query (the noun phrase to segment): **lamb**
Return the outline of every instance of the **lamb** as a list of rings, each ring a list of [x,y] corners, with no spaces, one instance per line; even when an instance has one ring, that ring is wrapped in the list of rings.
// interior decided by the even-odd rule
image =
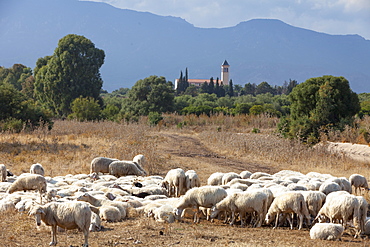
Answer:
[[[30,167],[30,173],[33,174],[38,174],[44,176],[44,169],[42,165],[38,163],[34,164]]]
[[[7,180],[7,170],[5,165],[4,164],[0,164],[0,182],[6,182]]]
[[[89,228],[91,220],[91,215],[92,211],[96,213],[100,213],[98,209],[84,202],[70,201],[72,202],[65,202],[61,203],[55,202],[51,202],[44,205],[37,205],[32,208],[29,214],[35,216],[36,222],[39,227],[41,223],[41,220],[47,225],[52,227],[52,240],[49,245],[57,245],[57,237],[56,235],[58,226],[65,229],[75,229],[77,228],[83,231],[84,237],[84,242],[83,246],[88,247]]]
[[[310,230],[310,238],[312,239],[331,240],[341,240],[341,237],[344,231],[344,227],[340,224],[328,223],[316,223]]]
[[[203,186],[201,187],[197,187],[193,188],[186,192],[184,196],[180,198],[180,200],[176,206],[175,213],[176,216],[182,215],[183,210],[186,208],[196,208],[196,212],[194,215],[194,223],[199,223],[200,219],[199,216],[200,212],[199,207],[211,208],[217,203],[223,199],[227,196],[226,190],[221,187],[217,186]]]
[[[173,196],[178,197],[182,194],[185,187],[186,176],[184,171],[180,168],[175,168],[177,169],[172,169],[168,171],[163,181],[162,182],[162,187],[164,187],[167,191],[169,196]]]
[[[369,190],[369,188],[367,180],[365,177],[359,174],[353,174],[349,177],[349,181],[352,187],[353,186],[355,189],[355,194],[357,194],[357,190],[360,188],[363,188]]]
[[[299,220],[299,225],[298,229],[300,230],[302,228],[304,217],[308,220],[308,224],[310,224],[311,219],[305,202],[304,197],[301,193],[297,192],[287,192],[282,194],[275,198],[270,207],[266,216],[266,224],[270,224],[276,215],[276,220],[274,230],[277,226],[279,221],[279,213],[297,213]],[[293,225],[290,219],[290,228],[293,229]]]
[[[266,214],[267,210],[268,199],[268,195],[263,192],[255,190],[256,191],[250,191],[239,193],[234,193],[229,195],[221,201],[217,203],[213,208],[212,206],[212,212],[211,217],[214,218],[220,211],[224,211],[229,212],[230,210],[232,214],[232,218],[230,224],[230,225],[234,225],[235,221],[235,213],[239,213],[241,221],[241,225],[243,228],[246,224],[246,213],[256,213],[257,217],[254,227],[260,227]]]
[[[46,179],[42,175],[36,174],[29,174],[31,175],[27,175],[20,177],[18,177],[9,187],[7,192],[10,194],[16,191],[37,190],[39,191],[40,195],[40,201],[42,204],[42,194],[47,192],[47,184]]]
[[[200,187],[200,180],[197,174],[194,170],[187,170],[189,171],[185,172],[186,180],[185,179],[186,186],[186,190],[188,190],[195,187]]]
[[[131,161],[113,161],[113,162],[109,164],[109,174],[118,177],[130,175],[143,176],[147,175],[146,174],[146,173],[142,168],[140,169],[138,164]]]
[[[109,173],[109,164],[110,164],[114,161],[118,161],[118,159],[109,158],[103,157],[96,157],[98,158],[94,158],[91,162],[90,169],[90,174],[94,173],[94,172],[98,173],[100,172],[104,174],[105,173]]]

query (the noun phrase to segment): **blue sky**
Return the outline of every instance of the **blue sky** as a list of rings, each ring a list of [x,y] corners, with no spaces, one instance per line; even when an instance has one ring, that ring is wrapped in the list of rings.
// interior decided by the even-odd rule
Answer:
[[[89,1],[104,2],[119,8],[137,10],[137,11],[150,12],[159,15],[180,17],[197,27],[210,27],[217,28],[234,26],[243,21],[258,18],[268,18],[281,20],[291,25],[316,31],[331,34],[358,34],[370,41],[370,0],[86,0]]]

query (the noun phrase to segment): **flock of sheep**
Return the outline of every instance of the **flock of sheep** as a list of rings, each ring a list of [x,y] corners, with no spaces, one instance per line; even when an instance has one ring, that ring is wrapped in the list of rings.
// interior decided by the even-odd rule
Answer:
[[[310,228],[310,237],[314,239],[339,240],[345,229],[354,229],[354,237],[370,233],[370,222],[367,218],[368,204],[365,198],[357,195],[369,190],[366,178],[356,173],[347,178],[312,172],[307,174],[286,170],[273,174],[258,172],[252,173],[248,171],[223,173],[217,172],[208,177],[207,184],[202,186],[195,170],[185,171],[180,168],[169,170],[164,178],[160,176],[148,176],[145,170],[145,156],[140,154],[128,161],[99,157],[92,160],[90,174],[82,174],[51,177],[45,177],[42,164],[32,164],[30,172],[15,176],[8,171],[4,165],[0,165],[0,212],[15,210],[33,215],[39,227],[42,223],[52,228],[52,240],[49,245],[57,245],[57,229],[80,229],[84,235],[84,246],[88,246],[89,231],[99,231],[102,227],[101,222],[115,222],[139,215],[153,218],[159,222],[172,223],[190,217],[197,223],[202,219],[212,221],[216,218],[232,225],[239,224],[243,227],[248,226],[252,227],[289,225],[292,230],[296,224],[299,230],[304,227]],[[38,191],[39,195],[33,192]]]

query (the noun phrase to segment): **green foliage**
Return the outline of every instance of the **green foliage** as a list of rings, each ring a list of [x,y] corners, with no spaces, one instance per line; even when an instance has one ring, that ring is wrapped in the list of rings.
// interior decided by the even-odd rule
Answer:
[[[259,115],[263,113],[264,111],[264,107],[261,105],[255,105],[251,107],[249,111],[250,114],[253,115]]]
[[[200,116],[201,114],[205,114],[209,117],[213,109],[211,106],[205,105],[195,106],[191,105],[191,106],[186,107],[182,109],[181,114],[185,115],[194,114],[198,116]]]
[[[10,68],[6,68],[0,67],[0,84],[4,84],[7,83],[13,85],[15,89],[19,90],[20,91],[22,90],[22,86],[29,77],[32,77],[32,69],[21,64],[15,64]]]
[[[113,104],[109,104],[101,111],[101,115],[103,119],[106,119],[111,121],[118,120],[118,115],[120,111],[120,108]]]
[[[298,138],[303,141],[310,143],[314,143],[319,141],[319,132],[332,129],[337,130],[343,130],[345,126],[353,123],[353,117],[359,112],[360,108],[358,97],[349,87],[349,83],[344,77],[325,76],[309,79],[295,87],[289,96],[291,103],[290,111],[291,111],[290,119],[284,121],[279,128],[283,131],[283,135],[292,138]]]
[[[133,116],[147,116],[151,112],[159,112],[157,113],[172,112],[174,109],[174,93],[173,86],[172,82],[168,81],[163,77],[154,76],[150,76],[142,80],[137,81],[128,93],[127,98],[123,101],[122,110],[121,108],[122,114],[129,118]]]
[[[41,58],[37,61],[35,71],[35,94],[38,100],[54,112],[58,116],[66,116],[71,113],[71,104],[74,99],[81,97],[91,97],[98,101],[101,87],[103,83],[99,72],[100,67],[103,65],[105,56],[104,51],[99,49],[88,39],[83,36],[71,34],[59,40],[58,46],[55,50],[52,56]]]
[[[237,103],[234,110],[234,114],[240,115],[241,114],[248,114],[250,109],[253,106],[249,103]]]
[[[163,121],[163,118],[161,114],[157,112],[149,112],[148,116],[148,120],[150,125],[153,126],[157,125],[162,119]]]
[[[84,98],[80,97],[74,100],[71,104],[72,113],[67,117],[70,119],[76,119],[79,121],[86,121],[97,120],[100,118],[101,110],[98,101],[91,97]]]

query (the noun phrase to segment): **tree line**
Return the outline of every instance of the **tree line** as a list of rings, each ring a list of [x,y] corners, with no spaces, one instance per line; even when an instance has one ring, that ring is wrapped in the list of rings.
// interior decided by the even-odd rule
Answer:
[[[162,113],[193,114],[198,115],[225,114],[229,115],[248,114],[265,114],[280,117],[279,131],[286,137],[295,138],[298,132],[301,139],[313,141],[318,138],[318,128],[333,128],[342,129],[346,125],[352,123],[355,115],[368,115],[370,111],[370,98],[368,94],[357,95],[350,89],[348,81],[342,77],[326,76],[310,79],[300,84],[294,80],[290,80],[281,86],[272,86],[266,82],[257,84],[234,85],[231,79],[228,85],[222,85],[218,78],[210,78],[210,83],[204,83],[199,88],[188,84],[188,69],[180,73],[178,86],[175,90],[173,83],[160,76],[151,76],[137,81],[132,88],[121,88],[110,93],[102,89],[103,82],[99,71],[104,62],[105,54],[103,50],[99,49],[88,39],[83,36],[71,34],[59,40],[58,45],[53,54],[38,59],[34,70],[18,63],[9,68],[0,67],[0,105],[1,109],[0,120],[0,130],[19,131],[23,129],[32,129],[41,125],[46,125],[52,129],[52,119],[59,118],[76,119],[80,121],[100,120],[123,121],[135,121],[141,116],[148,116],[151,124],[155,124],[162,119]]]

